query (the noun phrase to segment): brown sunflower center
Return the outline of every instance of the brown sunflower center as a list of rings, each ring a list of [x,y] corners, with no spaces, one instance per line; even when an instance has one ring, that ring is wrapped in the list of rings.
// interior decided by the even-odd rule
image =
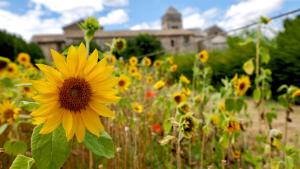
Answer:
[[[202,54],[201,53],[199,57],[202,59],[204,58],[204,55]]]
[[[181,101],[181,96],[180,95],[176,95],[174,98],[175,102],[180,103]]]
[[[83,109],[85,109],[88,104],[90,100],[92,95],[92,91],[90,86],[88,82],[84,79],[80,78],[75,78],[73,77],[68,79],[64,80],[63,84],[59,91],[59,100],[61,107],[62,107],[69,110],[73,112],[78,112]]]
[[[122,41],[118,41],[116,44],[117,51],[118,50],[122,50],[124,45]]]
[[[239,86],[240,90],[243,90],[245,87],[245,83],[241,83]]]
[[[6,68],[8,64],[6,61],[0,61],[0,70],[2,70]]]
[[[9,72],[14,72],[14,68],[10,67],[6,70]]]
[[[11,109],[6,109],[8,110],[4,111],[4,119],[8,120],[6,119],[12,119],[14,114],[14,111]]]
[[[125,86],[126,82],[124,80],[120,80],[118,83],[119,86],[121,87]]]
[[[26,86],[23,88],[25,92],[30,92],[31,91],[29,87]]]
[[[25,57],[21,57],[21,61],[24,62],[28,61],[27,60]]]

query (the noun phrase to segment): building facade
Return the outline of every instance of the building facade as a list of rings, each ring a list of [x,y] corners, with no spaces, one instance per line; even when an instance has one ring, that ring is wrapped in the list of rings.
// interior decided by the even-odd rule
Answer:
[[[142,33],[150,34],[157,37],[160,41],[165,52],[173,54],[176,53],[194,53],[204,49],[210,50],[215,49],[222,49],[226,48],[226,33],[222,29],[217,26],[213,26],[203,30],[199,28],[195,29],[183,29],[182,16],[175,8],[169,7],[166,12],[161,18],[162,30],[143,30],[133,31],[129,30],[119,31],[105,31],[101,29],[95,33],[94,40],[99,46],[104,47],[106,43],[110,43],[113,38],[123,38],[128,39],[133,38]],[[50,49],[60,50],[64,48],[65,46],[82,41],[84,35],[82,31],[78,28],[78,23],[83,21],[79,21],[63,27],[63,34],[49,35],[37,35],[33,36],[32,41],[36,43],[40,46],[44,53],[47,58],[50,59]]]

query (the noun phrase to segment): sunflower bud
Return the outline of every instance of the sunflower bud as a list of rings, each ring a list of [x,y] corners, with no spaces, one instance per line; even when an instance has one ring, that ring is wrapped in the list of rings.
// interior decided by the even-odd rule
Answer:
[[[95,33],[100,27],[100,26],[96,18],[94,17],[88,17],[85,21],[79,24],[79,26],[84,32],[85,36],[85,40],[88,42],[90,42],[93,38]]]
[[[192,116],[192,113],[188,113],[182,116],[181,117],[179,123],[179,129],[181,133],[182,133],[184,137],[189,138],[191,138],[192,135],[198,127],[199,125],[199,120]]]

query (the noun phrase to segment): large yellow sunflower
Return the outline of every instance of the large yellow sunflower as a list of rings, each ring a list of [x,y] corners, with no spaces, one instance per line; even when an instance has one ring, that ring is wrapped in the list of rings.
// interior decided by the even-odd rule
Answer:
[[[103,59],[98,63],[98,52],[96,49],[87,59],[86,47],[82,44],[77,48],[71,46],[68,51],[67,58],[66,58],[54,50],[51,51],[54,63],[57,69],[46,65],[40,64],[37,65],[44,74],[45,78],[41,80],[33,82],[33,87],[40,93],[33,98],[42,104],[36,111],[32,112],[33,119],[35,124],[39,124],[44,123],[42,128],[39,134],[46,134],[51,132],[61,124],[65,130],[67,139],[71,140],[75,134],[78,141],[83,142],[85,135],[85,129],[86,129],[98,137],[104,129],[99,117],[99,115],[105,117],[114,117],[114,112],[107,108],[107,104],[113,103],[118,101],[119,97],[116,96],[116,91],[114,88],[118,82],[118,78],[112,76],[113,66],[107,64],[107,60]]]
[[[6,100],[0,105],[1,122],[6,122],[11,123],[15,120],[16,120],[19,114],[20,109],[14,106],[10,101]]]

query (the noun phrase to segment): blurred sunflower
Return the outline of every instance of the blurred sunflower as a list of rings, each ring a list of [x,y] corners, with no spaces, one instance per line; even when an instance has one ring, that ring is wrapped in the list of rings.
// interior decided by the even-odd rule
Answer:
[[[134,66],[129,66],[129,69],[128,67],[130,75],[135,76],[138,72],[138,68]]]
[[[178,105],[178,109],[181,114],[185,114],[189,112],[190,112],[190,107],[186,102],[182,102]]]
[[[118,86],[119,90],[123,92],[124,91],[128,90],[128,88],[131,82],[129,77],[125,75],[121,75],[119,78],[118,82]]]
[[[180,82],[187,84],[191,83],[190,82],[190,81],[185,75],[181,74],[180,78]]]
[[[210,121],[214,126],[218,126],[220,123],[220,118],[218,114],[215,113],[210,116]]]
[[[227,124],[226,128],[228,132],[235,132],[240,131],[240,124],[237,120],[233,119],[230,119]]]
[[[238,96],[242,96],[246,93],[249,88],[250,88],[251,84],[249,76],[242,76],[242,77],[238,79],[235,87],[235,90]]]
[[[104,128],[100,120],[99,115],[105,117],[114,117],[115,113],[106,107],[108,103],[115,103],[120,99],[116,95],[116,90],[112,88],[118,84],[118,78],[113,77],[113,66],[107,65],[107,60],[103,59],[98,63],[98,51],[96,50],[87,58],[86,47],[81,43],[78,48],[71,46],[68,50],[67,58],[60,54],[55,50],[51,50],[51,52],[56,68],[41,64],[37,65],[46,77],[44,79],[33,82],[33,87],[38,91],[38,95],[34,97],[35,100],[41,103],[41,105],[38,109],[31,113],[35,124],[39,124],[44,123],[42,128],[39,134],[46,134],[51,132],[57,128],[61,123],[66,132],[66,136],[68,140],[72,139],[75,134],[79,143],[84,140],[86,129],[95,135],[99,137]]]
[[[226,111],[226,109],[224,101],[220,101],[218,105],[218,107],[219,111],[224,112]]]
[[[132,108],[134,112],[139,113],[141,113],[143,110],[143,106],[137,102],[133,102],[131,105]]]
[[[234,159],[239,159],[241,154],[240,151],[235,150],[235,151],[232,152],[232,155]]]
[[[300,96],[300,89],[298,89],[292,93],[292,98]]]
[[[115,56],[110,54],[105,54],[104,57],[107,61],[108,63],[112,63],[112,64],[116,62],[116,60],[117,60]]]
[[[137,65],[138,61],[137,57],[133,56],[131,58],[130,56],[129,62],[130,66],[134,66]]]
[[[157,89],[158,90],[164,87],[165,86],[165,82],[162,80],[159,81],[154,84],[154,89]]]
[[[6,68],[7,70],[8,65],[10,62],[11,61],[7,58],[3,57],[0,56],[0,74],[4,72],[5,72]]]
[[[6,74],[9,76],[13,76],[17,75],[18,71],[18,67],[17,64],[13,63],[9,63],[6,70]]]
[[[180,120],[179,121],[179,129],[181,133],[182,133],[184,137],[189,138],[191,138],[193,133],[195,132],[199,125],[199,120],[194,117],[193,117],[192,113],[188,113],[186,114],[181,116]]]
[[[182,88],[182,92],[186,97],[190,96],[191,92],[192,91],[188,88]]]
[[[152,62],[151,59],[147,58],[149,57],[144,57],[142,61],[143,65],[146,66],[150,66]]]
[[[23,53],[19,53],[17,57],[17,59],[20,64],[25,65],[30,64],[30,55],[26,53],[22,52]]]
[[[171,56],[167,58],[167,62],[171,65],[174,64],[174,58],[175,57]]]
[[[117,38],[113,40],[113,45],[115,50],[119,53],[125,50],[126,46],[126,40],[121,38]]]
[[[146,82],[148,83],[146,84],[152,84],[154,80],[153,77],[154,76],[149,75],[147,78]]]
[[[178,104],[179,104],[184,101],[186,100],[186,96],[181,92],[177,92],[173,94],[172,97],[174,101]]]
[[[162,61],[160,60],[155,60],[154,65],[155,68],[159,68],[162,64]]]
[[[176,64],[173,64],[170,68],[170,72],[176,72],[176,71],[178,67]]]
[[[198,53],[198,57],[199,59],[202,63],[206,63],[208,59],[208,52],[206,50],[202,50],[202,51]]]
[[[6,122],[10,124],[15,120],[17,119],[20,111],[20,109],[14,106],[10,101],[6,100],[5,101],[4,100],[0,106],[1,122]]]

